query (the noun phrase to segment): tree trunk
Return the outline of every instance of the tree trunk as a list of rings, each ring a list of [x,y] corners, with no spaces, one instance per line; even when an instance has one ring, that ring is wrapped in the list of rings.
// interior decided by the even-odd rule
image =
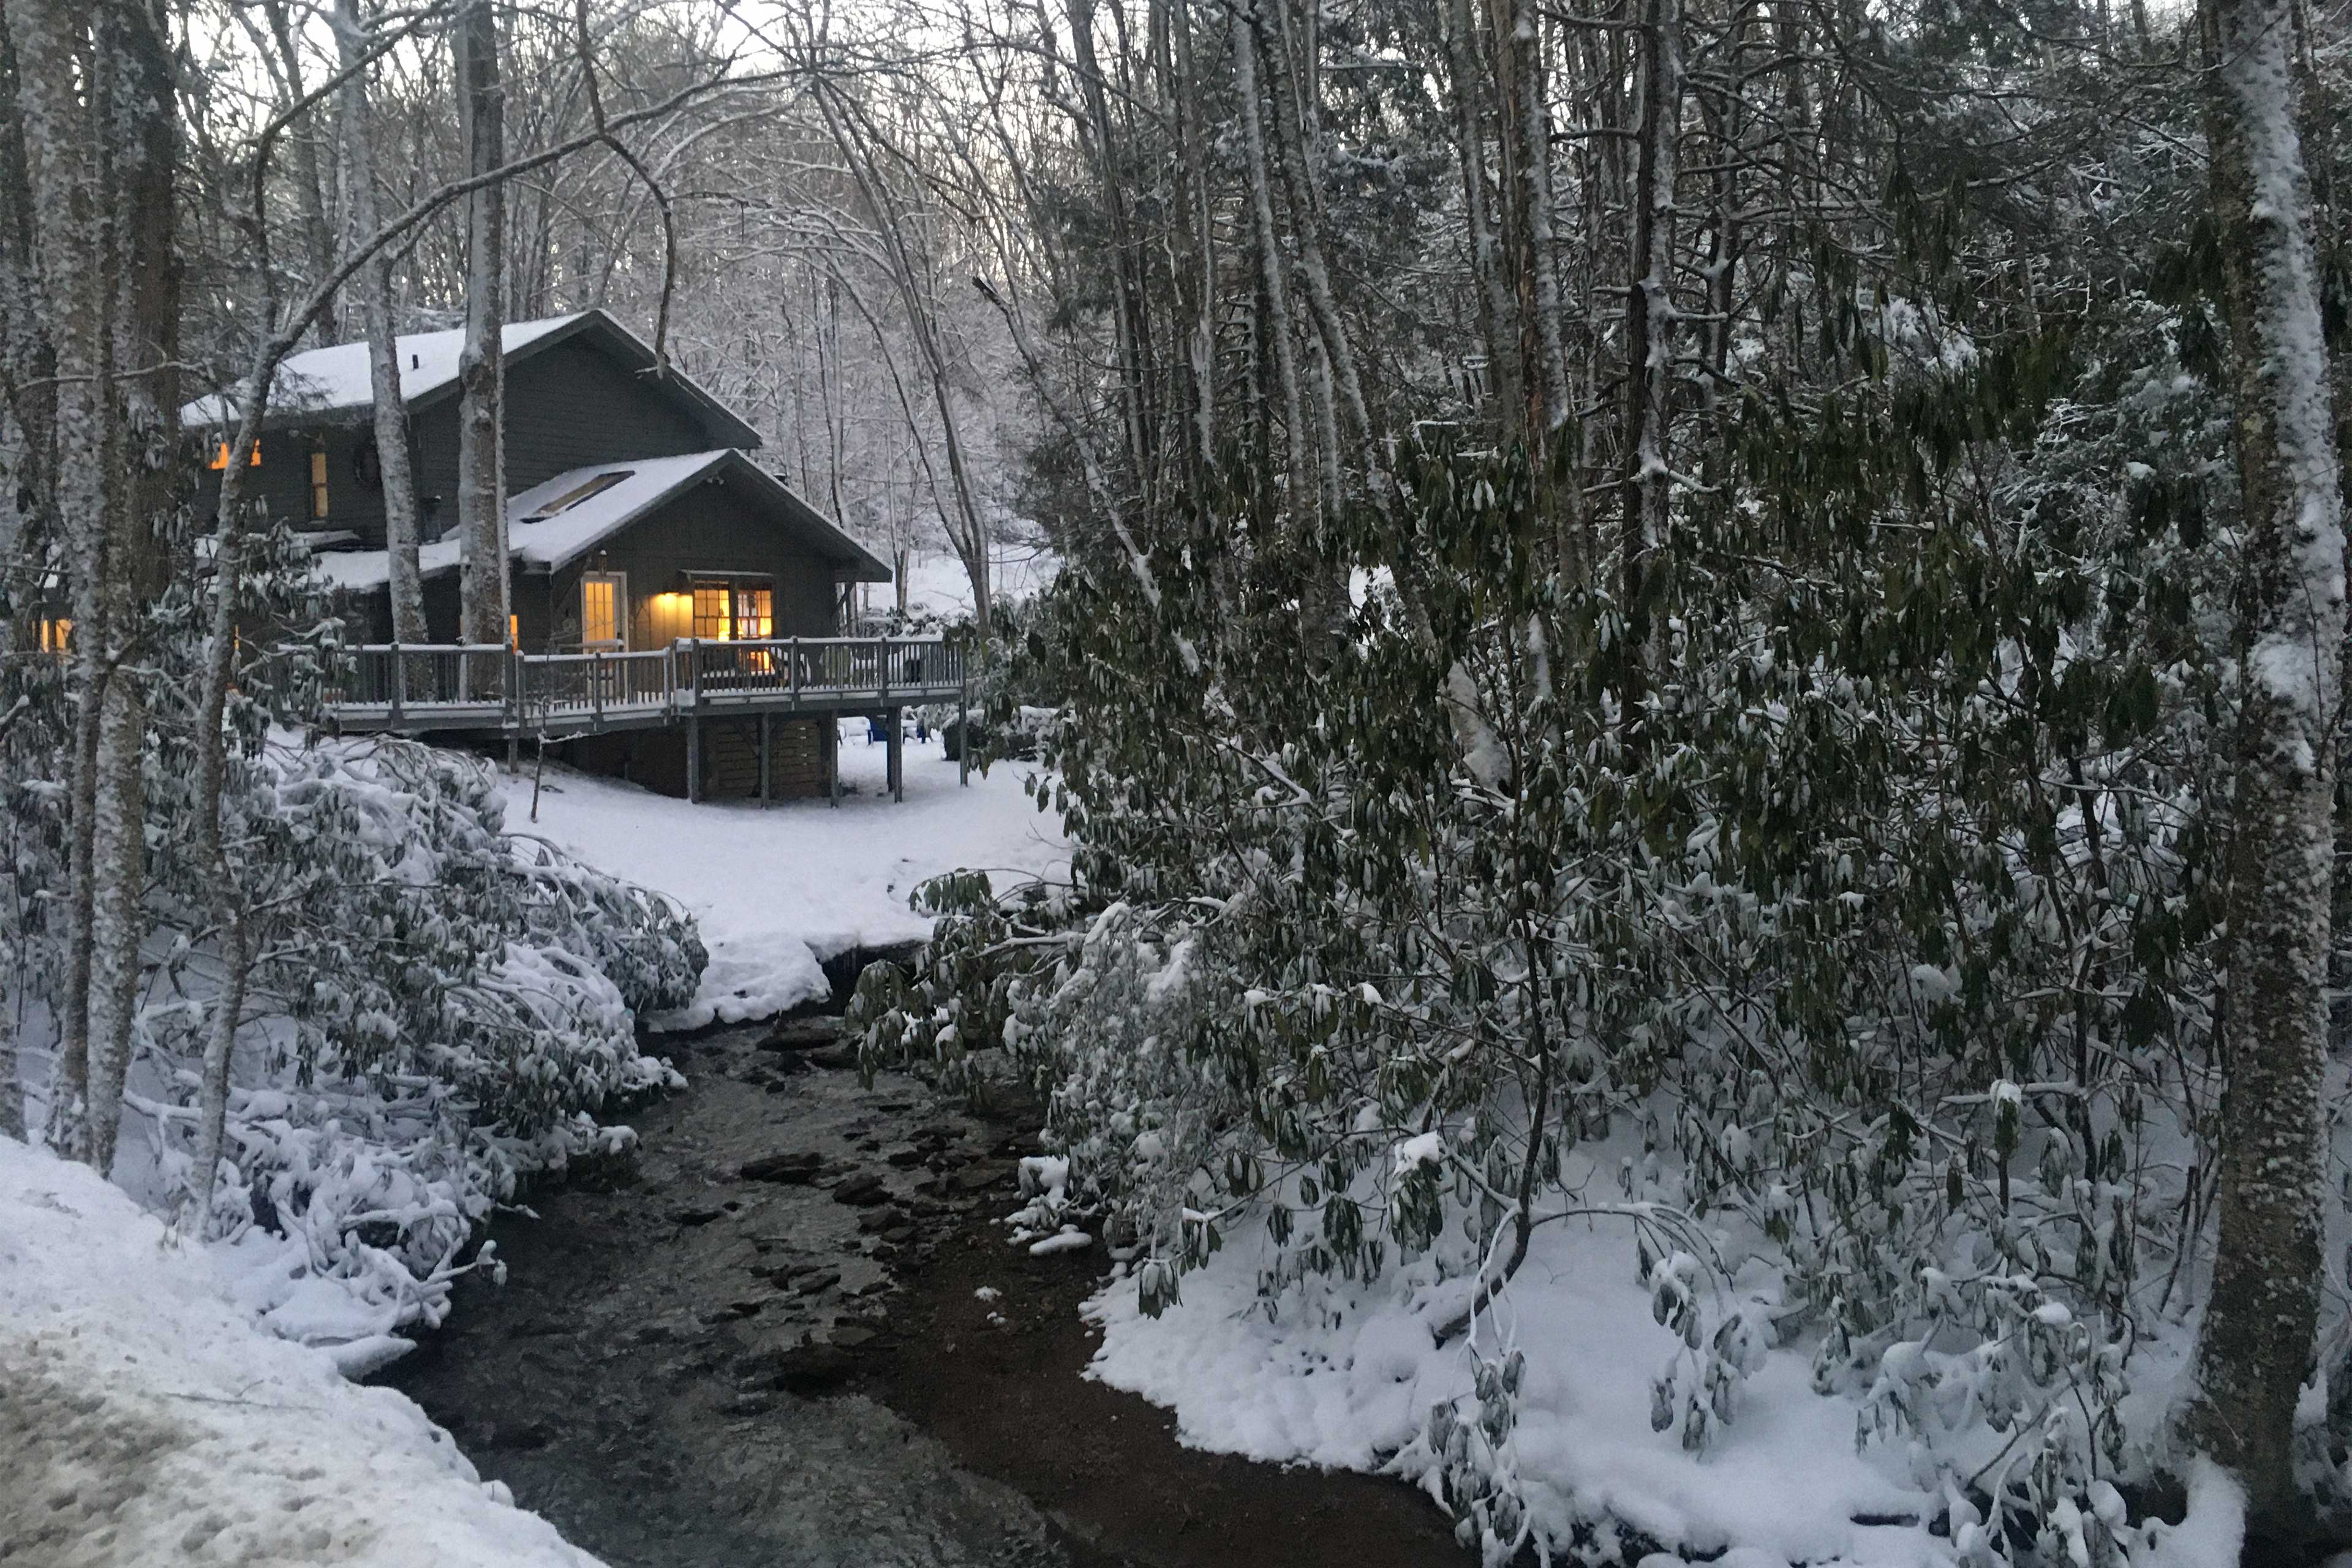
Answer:
[[[1503,236],[1517,298],[1517,382],[1526,407],[1515,423],[1524,428],[1532,452],[1541,456],[1567,415],[1567,380],[1560,329],[1560,301],[1553,245],[1549,159],[1549,121],[1541,46],[1540,17],[1533,0],[1492,0],[1490,10],[1496,76],[1499,90]]]
[[[242,910],[230,911],[222,939],[223,977],[207,1038],[199,1092],[199,1136],[192,1205],[194,1215],[190,1233],[198,1240],[205,1238],[225,1147],[226,1116],[236,1037],[242,1018],[250,967],[249,932]]]
[[[57,1003],[61,1047],[50,1103],[51,1137],[60,1149],[105,1169],[110,1163],[144,931],[142,789],[146,711],[135,655],[144,604],[159,588],[163,554],[158,537],[178,481],[178,268],[175,250],[176,83],[167,19],[133,0],[73,7],[50,0],[10,0],[5,15],[15,53],[42,309],[57,355],[58,460],[53,491],[76,613],[66,986]]]
[[[1275,222],[1260,85],[1259,51],[1251,17],[1236,0],[1229,0],[1235,94],[1247,169],[1250,222],[1265,308],[1265,337],[1272,357],[1288,443],[1287,494],[1292,538],[1301,537],[1313,521],[1310,471],[1303,400],[1295,353],[1286,272],[1287,266]]]
[[[406,644],[429,641],[421,587],[419,511],[410,450],[410,437],[390,307],[394,264],[388,249],[370,261],[355,277],[353,287],[368,342],[376,454],[385,510],[389,599],[393,637]],[[380,226],[368,117],[366,73],[353,73],[341,90],[341,130],[343,165],[354,234],[372,235]],[[349,70],[364,54],[365,29],[353,0],[337,0],[336,23],[341,64]]]
[[[97,763],[96,816],[93,837],[93,894],[87,1072],[87,1161],[102,1174],[110,1173],[113,1163],[141,980],[141,950],[144,936],[144,800],[142,771],[146,715],[142,694],[127,672],[119,670],[104,689]]]
[[[466,331],[459,373],[461,395],[457,489],[462,575],[460,641],[478,645],[505,645],[509,639],[508,573],[505,542],[502,412],[504,208],[502,186],[493,182],[467,198],[467,279]],[[498,26],[491,0],[471,0],[456,20],[457,71],[469,174],[479,175],[503,163],[504,91],[499,79]]]
[[[1450,0],[1446,40],[1454,103],[1456,153],[1462,177],[1469,268],[1475,285],[1475,307],[1492,384],[1493,402],[1500,411],[1505,440],[1519,435],[1526,406],[1521,390],[1514,300],[1505,285],[1489,206],[1485,140],[1482,129],[1482,69],[1473,0]]]
[[[1628,628],[1623,650],[1626,722],[1639,730],[1638,707],[1646,690],[1651,636],[1647,575],[1667,535],[1671,490],[1667,440],[1672,389],[1674,203],[1678,173],[1678,140],[1683,95],[1681,0],[1649,0],[1639,154],[1635,184],[1634,234],[1625,327],[1626,400],[1623,474],[1622,601]]]
[[[2210,0],[2200,19],[2209,66],[2208,133],[2234,358],[2250,645],[2233,808],[2236,826],[2228,901],[2230,1005],[2221,1045],[2227,1075],[2221,1121],[2220,1222],[2212,1289],[2200,1341],[2186,1434],[2247,1489],[2252,1536],[2284,1530],[2294,1498],[2291,1450],[2297,1394],[2312,1366],[2319,1302],[2326,972],[2328,948],[2334,706],[2341,700],[2345,545],[2306,176],[2297,133],[2289,0]]]
[[[336,259],[335,231],[328,217],[320,142],[322,132],[315,115],[290,129],[287,138],[295,165],[292,173],[311,281],[321,280],[332,272]],[[307,90],[294,22],[282,0],[265,0],[261,7],[277,49],[276,68],[288,105],[300,100]],[[335,307],[331,300],[317,314],[316,326],[321,345],[341,342]]]

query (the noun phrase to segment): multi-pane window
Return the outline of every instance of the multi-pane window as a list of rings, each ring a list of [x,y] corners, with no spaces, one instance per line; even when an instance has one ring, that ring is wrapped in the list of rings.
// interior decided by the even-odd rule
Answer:
[[[732,590],[724,584],[697,584],[693,590],[692,636],[705,639],[728,640],[733,637]]]
[[[693,590],[693,637],[715,640],[764,639],[772,636],[772,592],[771,587],[704,583],[696,584]]]
[[[226,471],[229,462],[229,445],[225,441],[216,443],[215,452],[208,466],[214,471]],[[261,463],[261,446],[257,439],[251,449],[248,460],[248,467],[259,467]]]
[[[619,647],[624,643],[623,617],[625,600],[625,577],[622,574],[584,573],[582,582],[582,643],[588,647]]]
[[[313,520],[326,520],[329,515],[328,453],[322,447],[312,451],[310,461],[310,514]]]
[[[735,590],[736,636],[743,639],[763,639],[772,637],[772,591],[767,586],[739,587]]]
[[[46,653],[62,653],[67,652],[73,624],[69,617],[41,618],[37,623],[37,636],[39,650]]]

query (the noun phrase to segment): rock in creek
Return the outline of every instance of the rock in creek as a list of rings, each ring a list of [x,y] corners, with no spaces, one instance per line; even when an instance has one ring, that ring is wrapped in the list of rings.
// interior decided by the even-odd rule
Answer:
[[[841,1038],[842,1020],[832,1016],[814,1016],[780,1022],[769,1035],[758,1042],[757,1048],[764,1052],[797,1053],[835,1044]]]
[[[780,1184],[804,1184],[814,1181],[825,1164],[823,1155],[814,1151],[799,1151],[760,1157],[744,1163],[740,1169],[742,1179]]]
[[[750,1380],[760,1385],[802,1395],[823,1394],[838,1387],[854,1371],[854,1361],[846,1351],[834,1344],[811,1344],[762,1352],[746,1359],[742,1366]]]
[[[852,1206],[865,1207],[889,1202],[890,1194],[880,1177],[870,1172],[858,1172],[847,1177],[833,1188],[833,1195],[836,1201]]]

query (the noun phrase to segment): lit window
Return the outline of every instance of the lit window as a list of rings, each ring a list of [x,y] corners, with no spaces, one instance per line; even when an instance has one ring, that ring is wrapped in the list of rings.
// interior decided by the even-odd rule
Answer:
[[[226,442],[216,443],[215,452],[209,465],[213,471],[224,471],[229,465],[229,448]],[[261,446],[257,438],[250,454],[248,467],[258,467],[261,463]]]
[[[766,639],[772,636],[772,590],[762,586],[754,588],[738,588],[735,595],[737,637],[743,639]]]
[[[693,590],[693,637],[705,639],[731,640],[734,636],[731,591],[723,584],[697,584]]]
[[[721,584],[697,584],[693,590],[693,637],[716,640],[750,640],[769,638],[772,634],[772,592],[768,586],[731,586]]]
[[[509,628],[509,649],[520,650],[519,616],[510,614]]]
[[[624,642],[622,615],[625,596],[625,577],[622,574],[584,573],[582,579],[582,641],[585,647],[620,647]]]
[[[526,515],[523,521],[539,521],[551,518],[632,478],[635,470],[619,470],[598,475]]]
[[[328,454],[322,447],[310,454],[311,517],[315,520],[326,520],[329,513]]]
[[[41,618],[37,623],[37,645],[40,651],[47,653],[62,653],[67,651],[73,624],[69,617]]]

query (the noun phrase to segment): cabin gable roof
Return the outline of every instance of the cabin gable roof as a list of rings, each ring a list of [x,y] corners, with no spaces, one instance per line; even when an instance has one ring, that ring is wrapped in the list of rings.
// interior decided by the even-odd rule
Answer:
[[[758,448],[759,434],[714,395],[673,366],[663,367],[651,348],[601,308],[506,326],[501,334],[504,365],[509,370],[562,343],[577,340],[593,346],[629,372],[645,395],[663,399],[688,413],[705,428],[714,447]],[[308,425],[357,423],[372,415],[373,399],[368,344],[363,340],[289,354],[278,368],[265,430]],[[395,340],[403,398],[412,416],[457,396],[465,332],[456,329],[399,335]],[[183,425],[192,429],[217,428],[227,422],[235,404],[226,392],[195,399],[182,408]]]
[[[677,457],[614,460],[569,470],[509,498],[508,511],[509,559],[528,574],[555,572],[600,548],[700,483],[722,483],[733,489],[798,546],[831,563],[837,576],[859,582],[889,582],[889,569],[738,448],[724,448]],[[320,552],[313,560],[322,576],[340,589],[366,590],[383,586],[388,579],[388,559],[384,551]],[[460,543],[454,533],[420,549],[420,573],[430,577],[457,569]]]

